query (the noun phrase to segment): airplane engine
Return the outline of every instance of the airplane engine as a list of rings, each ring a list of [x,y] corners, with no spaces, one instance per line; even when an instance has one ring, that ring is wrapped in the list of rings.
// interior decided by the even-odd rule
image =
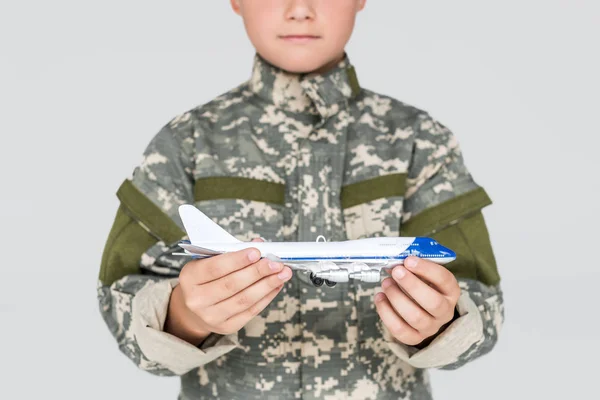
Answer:
[[[340,269],[340,268],[336,263],[329,261],[320,261],[318,264],[318,271],[320,272],[319,275],[323,272],[335,271]]]
[[[339,270],[332,270],[318,273],[317,276],[321,278],[326,279],[332,282],[337,282],[339,283],[344,282],[348,282],[349,280],[348,272],[349,271],[337,269]]]
[[[356,280],[360,280],[365,282],[374,283],[379,282],[381,278],[381,274],[380,271],[376,270],[369,270],[367,271],[363,270],[363,271],[351,273],[350,272],[349,277]]]

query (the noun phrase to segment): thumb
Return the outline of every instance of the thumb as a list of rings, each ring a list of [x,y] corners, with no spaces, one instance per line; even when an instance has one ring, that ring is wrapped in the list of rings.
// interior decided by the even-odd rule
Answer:
[[[261,237],[259,238],[255,238],[250,241],[252,242],[263,242],[267,241],[263,238]]]

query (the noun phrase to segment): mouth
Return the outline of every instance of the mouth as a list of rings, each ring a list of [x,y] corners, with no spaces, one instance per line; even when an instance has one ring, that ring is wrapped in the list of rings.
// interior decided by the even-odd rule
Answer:
[[[283,35],[279,36],[279,38],[287,42],[294,43],[298,43],[300,44],[305,43],[309,43],[316,40],[320,39],[320,36],[314,35],[304,35],[298,34],[300,35]]]

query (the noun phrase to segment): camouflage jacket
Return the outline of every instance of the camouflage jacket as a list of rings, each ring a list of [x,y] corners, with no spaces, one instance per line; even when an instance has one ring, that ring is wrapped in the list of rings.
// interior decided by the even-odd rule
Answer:
[[[493,349],[504,317],[500,280],[481,209],[492,203],[483,188],[477,185],[465,166],[457,140],[451,131],[422,110],[361,87],[348,57],[326,75],[294,76],[276,68],[256,55],[251,78],[238,87],[167,122],[151,140],[140,163],[117,191],[120,205],[101,260],[98,288],[100,312],[122,352],[142,369],[157,375],[181,376],[180,399],[433,399],[428,368],[455,369]],[[462,292],[457,308],[459,317],[432,342],[422,349],[395,342],[380,321],[372,300],[381,285],[356,281],[338,284],[334,287],[315,287],[304,273],[296,273],[271,304],[240,331],[229,336],[212,335],[198,348],[162,331],[170,295],[186,259],[175,255],[178,240],[186,238],[178,213],[179,204],[194,204],[241,241],[261,236],[270,241],[314,241],[321,234],[331,241],[380,236],[430,236],[457,252],[458,258],[447,266],[459,280]]]

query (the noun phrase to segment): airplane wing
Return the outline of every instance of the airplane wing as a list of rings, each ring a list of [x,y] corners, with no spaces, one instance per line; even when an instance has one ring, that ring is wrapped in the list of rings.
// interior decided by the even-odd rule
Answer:
[[[205,255],[193,254],[185,252],[174,252],[176,253],[172,253],[172,255],[181,256],[185,256],[190,257],[193,259],[203,259],[213,257],[213,255]]]
[[[310,272],[317,273],[321,272],[343,270],[351,272],[356,272],[372,270],[380,271],[385,268],[391,268],[395,265],[386,262],[366,263],[357,263],[353,261],[343,262],[335,261],[337,262],[317,261],[310,262],[302,261],[284,261],[275,256],[269,254],[264,256],[274,261],[280,262],[294,270],[308,271]]]
[[[200,255],[211,256],[223,254],[223,252],[213,250],[194,245],[190,243],[182,242],[178,244],[180,245],[179,246],[186,250],[186,251],[195,255]]]
[[[394,267],[388,262],[377,262],[369,263],[349,261],[338,261],[334,262],[328,261],[304,261],[282,260],[278,257],[272,254],[265,254],[264,258],[283,263],[293,270],[310,273],[311,279],[315,285],[320,285],[325,281],[330,286],[335,285],[335,282],[347,282],[350,278],[362,280],[369,282],[376,282],[380,280],[380,274],[383,269]],[[182,241],[179,245],[185,250],[185,253],[176,253],[174,254],[190,256],[195,259],[203,259],[212,257],[216,255],[223,254],[223,252],[194,245],[186,241]]]

